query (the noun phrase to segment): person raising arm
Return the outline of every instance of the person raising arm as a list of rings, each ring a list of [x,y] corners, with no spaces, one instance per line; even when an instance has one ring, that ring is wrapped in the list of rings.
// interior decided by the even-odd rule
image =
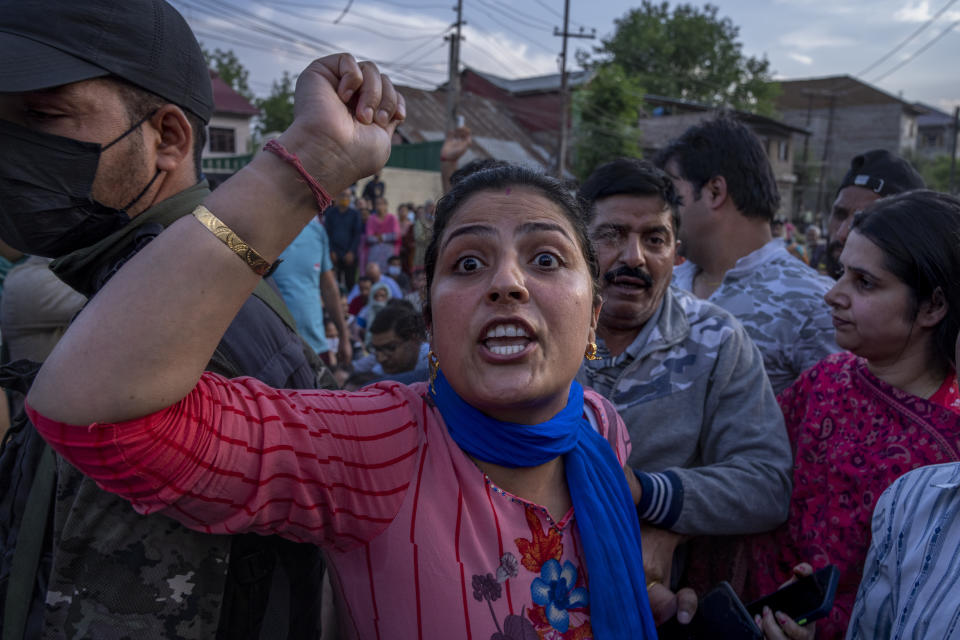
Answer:
[[[53,352],[30,392],[28,405],[49,418],[72,424],[119,421],[149,414],[183,398],[194,387],[224,330],[259,281],[259,276],[229,248],[190,215],[170,227],[162,242],[153,243],[127,265],[79,316],[71,329],[72,339]],[[384,164],[389,154],[391,134],[406,113],[403,99],[371,63],[359,63],[347,53],[316,60],[301,74],[296,87],[295,123],[279,138],[279,143],[302,161],[305,168],[329,192],[335,193]],[[245,168],[205,200],[205,207],[271,264],[317,212],[316,200],[294,168],[274,153],[261,153]],[[101,391],[94,397],[89,394],[91,384]]]

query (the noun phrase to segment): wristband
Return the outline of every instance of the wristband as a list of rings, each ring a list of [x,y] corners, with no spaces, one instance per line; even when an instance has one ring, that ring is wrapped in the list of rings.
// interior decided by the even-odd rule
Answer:
[[[200,205],[195,208],[192,213],[195,218],[237,255],[259,276],[264,276],[269,274],[279,262],[278,261],[272,265],[268,262],[253,248],[237,236],[231,229],[204,206]]]
[[[321,215],[332,204],[332,198],[328,193],[304,167],[298,157],[294,154],[290,152],[280,143],[276,140],[269,140],[264,147],[264,150],[273,153],[295,168],[303,180],[311,190],[316,200],[318,211]]]

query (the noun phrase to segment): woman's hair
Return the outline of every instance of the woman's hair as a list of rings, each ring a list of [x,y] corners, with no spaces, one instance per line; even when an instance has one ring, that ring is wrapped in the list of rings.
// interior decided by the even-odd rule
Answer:
[[[952,196],[928,190],[916,190],[878,200],[853,218],[852,228],[879,247],[884,253],[885,268],[910,288],[913,305],[912,317],[916,317],[921,303],[930,301],[936,291],[940,291],[947,308],[946,315],[935,329],[932,345],[934,357],[943,362],[955,363],[955,346],[960,326],[960,200]]]
[[[573,229],[589,272],[595,296],[600,294],[599,267],[595,251],[589,240],[584,212],[574,196],[557,180],[541,173],[524,167],[504,163],[476,171],[462,178],[437,202],[432,236],[425,253],[425,267],[427,280],[423,308],[423,313],[428,327],[432,325],[431,318],[432,308],[430,292],[436,269],[440,245],[446,226],[465,202],[476,194],[486,191],[498,191],[511,187],[523,187],[532,190],[557,205],[569,222]]]

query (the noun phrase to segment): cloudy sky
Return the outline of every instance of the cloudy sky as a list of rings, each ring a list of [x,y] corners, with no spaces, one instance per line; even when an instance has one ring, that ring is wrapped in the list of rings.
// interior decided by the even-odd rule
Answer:
[[[925,102],[946,111],[960,104],[960,3],[955,0],[718,0],[719,13],[738,25],[745,54],[768,57],[777,78],[789,79],[851,73],[907,100]],[[296,74],[311,58],[343,49],[380,63],[397,83],[430,88],[446,79],[448,49],[443,37],[455,20],[454,0],[170,0],[184,15],[207,48],[233,49],[251,72],[251,90],[260,95],[268,94],[271,82],[286,70]],[[479,70],[510,78],[557,72],[561,40],[552,33],[562,25],[563,0],[463,0],[464,35],[462,63]],[[638,3],[619,0],[571,0],[571,31],[596,32],[598,40],[614,32],[614,21]],[[590,47],[590,39],[571,40],[572,49]]]

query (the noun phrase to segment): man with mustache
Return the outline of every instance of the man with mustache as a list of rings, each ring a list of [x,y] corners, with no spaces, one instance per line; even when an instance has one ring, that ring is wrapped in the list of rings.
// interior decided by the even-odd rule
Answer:
[[[645,526],[643,534],[645,568],[649,581],[651,602],[673,596],[666,589],[676,586],[683,576],[670,572],[675,548],[683,539],[694,536],[739,535],[769,530],[785,521],[791,489],[791,454],[781,414],[764,371],[760,353],[738,321],[726,311],[670,286],[677,245],[679,198],[669,176],[645,160],[619,159],[597,168],[578,192],[587,209],[590,233],[600,264],[603,304],[599,318],[597,359],[584,363],[577,379],[611,399],[627,425],[634,446],[629,461],[644,490],[638,513]]]

